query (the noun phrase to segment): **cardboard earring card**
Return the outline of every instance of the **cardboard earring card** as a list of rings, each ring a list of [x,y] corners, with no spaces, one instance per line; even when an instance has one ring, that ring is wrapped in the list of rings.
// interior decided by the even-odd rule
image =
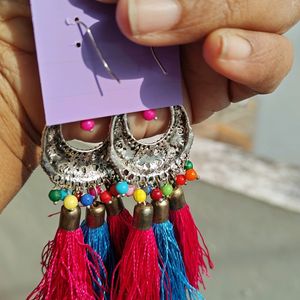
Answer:
[[[137,45],[123,36],[118,27],[115,20],[115,6],[101,3],[90,0],[31,0],[31,4],[38,60],[47,126],[100,117],[145,110],[151,108],[158,108],[181,104],[182,100],[180,61],[178,47],[171,47],[155,48],[155,52],[168,74],[164,75],[151,53],[151,48]],[[104,67],[84,26],[77,24],[74,20],[79,20],[88,26],[96,42],[97,47],[101,50],[105,59],[114,73],[120,79],[120,83],[111,77]]]

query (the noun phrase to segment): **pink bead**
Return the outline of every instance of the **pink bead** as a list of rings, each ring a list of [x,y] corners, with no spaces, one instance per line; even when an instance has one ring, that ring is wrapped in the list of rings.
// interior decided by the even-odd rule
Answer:
[[[101,186],[95,186],[97,187],[93,187],[89,188],[88,193],[95,197],[96,197],[98,194],[99,196],[102,191],[100,187]]]
[[[93,120],[83,120],[85,121],[81,121],[80,124],[81,129],[85,131],[92,131],[94,129],[95,125],[95,121]]]
[[[135,186],[131,185],[129,185],[128,192],[127,191],[126,196],[130,197],[131,196],[132,196],[136,188]]]
[[[144,119],[148,121],[153,121],[151,120],[157,119],[157,115],[156,110],[151,109],[149,110],[143,111],[143,115]]]

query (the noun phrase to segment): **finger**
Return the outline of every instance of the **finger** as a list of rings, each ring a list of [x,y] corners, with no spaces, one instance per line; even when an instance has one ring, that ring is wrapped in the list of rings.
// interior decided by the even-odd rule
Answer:
[[[202,54],[203,42],[195,42],[197,43],[188,44],[181,47],[182,73],[188,93],[192,108],[193,123],[198,123],[210,117],[213,113],[221,110],[227,107],[230,103],[227,91],[227,84],[228,80],[223,76],[212,69],[205,61]]]
[[[293,58],[293,49],[291,43],[283,36],[269,33],[232,29],[221,29],[214,32],[207,37],[203,47],[203,55],[206,61],[213,70],[234,82],[229,87],[229,92],[230,100],[236,101],[243,97],[242,93],[247,91],[241,91],[241,85],[259,93],[263,94],[272,92],[279,84],[287,74],[292,66]]]
[[[118,0],[117,18],[120,28],[127,37],[136,42],[147,45],[157,46],[187,43],[198,40],[209,33],[219,28],[239,28],[257,31],[262,31],[278,33],[284,32],[297,22],[300,17],[300,0],[254,0],[250,1],[242,0],[218,0],[210,1],[188,0]]]

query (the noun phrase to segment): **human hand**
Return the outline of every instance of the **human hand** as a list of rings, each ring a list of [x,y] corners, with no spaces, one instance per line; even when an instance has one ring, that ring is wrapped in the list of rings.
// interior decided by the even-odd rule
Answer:
[[[215,112],[227,107],[232,102],[236,102],[250,97],[258,93],[263,94],[272,92],[286,75],[291,67],[293,59],[293,53],[291,44],[282,34],[299,21],[300,17],[300,0],[215,0],[211,1],[193,0],[97,0],[101,2],[110,3],[117,2],[117,20],[120,28],[127,37],[137,43],[152,46],[162,46],[178,44],[186,44],[181,47],[183,78],[188,95],[194,123],[197,123],[207,118]]]

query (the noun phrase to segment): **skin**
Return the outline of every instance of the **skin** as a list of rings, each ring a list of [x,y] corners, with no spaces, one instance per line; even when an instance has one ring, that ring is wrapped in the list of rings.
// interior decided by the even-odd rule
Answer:
[[[170,29],[149,34],[141,34],[133,31],[128,13],[128,2],[133,0],[119,0],[117,8],[117,20],[121,30],[128,38],[139,44],[155,46],[185,44],[181,47],[182,55],[183,78],[185,90],[185,104],[193,123],[198,123],[234,102],[248,98],[258,93],[269,93],[275,89],[291,68],[293,56],[292,46],[282,34],[298,22],[300,15],[300,0],[252,0],[250,5],[248,0],[216,0],[212,1],[184,0],[178,1],[182,8],[182,13],[176,25]],[[0,212],[19,190],[37,165],[40,151],[40,137],[44,124],[42,101],[28,0],[0,0],[0,154]],[[168,110],[159,110],[158,114],[159,120],[155,122],[147,122],[142,119],[140,114],[131,114],[130,120],[135,136],[141,138],[159,133],[164,130],[168,121]],[[76,138],[88,141],[97,141],[103,138],[107,131],[109,119],[97,120],[96,130],[92,134],[80,131],[78,124],[70,124],[64,127],[64,133],[67,138]],[[226,37],[239,35],[251,44],[251,51],[247,58],[240,59],[224,58],[226,47]],[[115,1],[104,0],[110,3]]]

